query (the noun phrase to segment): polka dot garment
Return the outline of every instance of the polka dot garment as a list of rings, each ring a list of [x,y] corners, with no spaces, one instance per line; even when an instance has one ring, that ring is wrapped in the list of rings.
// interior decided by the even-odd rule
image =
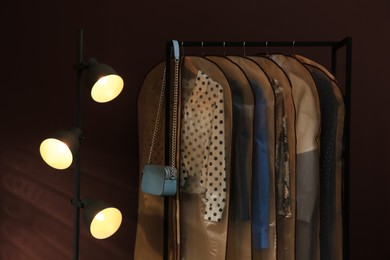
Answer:
[[[226,195],[225,145],[224,124],[224,110],[223,89],[221,85],[213,80],[200,70],[197,75],[196,80],[188,81],[182,83],[182,109],[181,132],[181,153],[180,182],[182,192],[200,194],[204,203],[204,219],[210,221],[220,222],[225,205]]]

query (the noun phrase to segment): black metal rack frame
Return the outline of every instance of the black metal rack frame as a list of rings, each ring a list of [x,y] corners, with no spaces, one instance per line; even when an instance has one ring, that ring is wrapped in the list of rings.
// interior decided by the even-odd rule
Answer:
[[[337,73],[337,55],[339,51],[345,47],[345,75],[344,98],[345,112],[344,133],[343,156],[343,246],[343,260],[349,260],[349,194],[350,190],[349,183],[350,159],[350,135],[351,91],[352,63],[352,37],[347,37],[339,41],[252,41],[248,42],[240,41],[220,42],[210,41],[180,42],[182,47],[236,47],[241,47],[245,48],[250,47],[304,47],[326,47],[331,48],[331,71],[335,76]],[[167,166],[171,161],[169,148],[171,143],[170,128],[170,106],[171,102],[170,98],[171,84],[171,59],[173,48],[173,40],[166,43],[166,93],[165,108],[166,114],[165,123],[165,162]],[[169,197],[165,197],[164,202],[164,245],[163,259],[168,260],[168,236],[169,232],[168,227]]]

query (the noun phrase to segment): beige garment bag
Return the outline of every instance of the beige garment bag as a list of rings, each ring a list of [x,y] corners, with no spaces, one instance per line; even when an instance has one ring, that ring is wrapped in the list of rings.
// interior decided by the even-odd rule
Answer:
[[[203,58],[192,56],[183,58],[183,64],[181,82],[181,90],[182,98],[180,127],[181,131],[180,163],[181,168],[185,162],[186,172],[180,169],[180,174],[187,174],[186,179],[181,177],[180,223],[181,229],[181,260],[197,260],[201,259],[226,260],[228,220],[229,213],[231,158],[232,134],[232,98],[229,85],[222,71],[213,63]],[[216,87],[223,93],[223,102],[206,107],[212,111],[208,111],[201,105],[213,100],[213,95],[206,98]],[[191,160],[183,158],[187,153],[189,149],[194,149],[195,154],[203,154],[199,161],[207,160],[208,164],[202,165],[191,164]],[[192,146],[184,147],[187,142],[184,138],[191,138],[191,134],[195,135],[201,131],[205,134],[209,132],[211,140],[205,139],[203,134],[197,140],[193,139]],[[218,139],[218,143],[224,144],[224,151],[221,151],[221,147],[215,146],[217,138],[224,136],[224,140]],[[211,119],[210,123],[203,120],[203,114],[206,120],[211,115],[218,119],[218,123]],[[225,165],[223,171],[215,165],[215,161]],[[208,131],[200,128],[209,125],[214,127]],[[223,202],[214,204],[221,196],[224,197]],[[211,146],[203,146],[199,141],[208,142]],[[199,171],[191,171],[191,167],[199,167]],[[226,175],[222,184],[220,176]],[[212,154],[214,148],[220,152]],[[219,189],[221,185],[226,185],[225,189]],[[189,126],[190,136],[186,132]],[[208,87],[213,85],[213,90]],[[224,153],[222,159],[220,153]],[[206,154],[202,149],[207,150]],[[214,212],[217,206],[218,211]],[[197,105],[193,106],[196,101]]]
[[[164,206],[164,197],[155,196],[144,193],[139,188],[138,213],[138,218],[134,259],[139,260],[163,259],[163,240]],[[139,180],[141,181],[141,173],[143,166],[147,163],[156,118],[164,71],[165,63],[161,63],[152,69],[145,78],[141,87],[138,99],[139,156],[140,176]],[[165,116],[162,112],[159,130],[157,134],[156,142],[151,163],[164,165]]]
[[[275,183],[274,177],[275,173],[274,163],[275,159],[274,110],[275,103],[275,96],[270,82],[267,76],[261,68],[254,61],[244,57],[234,56],[228,56],[229,59],[241,68],[247,77],[251,85],[254,95],[255,100],[254,129],[254,158],[253,167],[254,167],[252,179],[252,201],[251,208],[252,242],[251,240],[253,259],[276,259],[277,250],[276,245],[276,227],[275,210],[274,206],[275,202],[275,191],[274,187]],[[261,245],[262,248],[258,248],[256,242]],[[263,213],[268,211],[268,216]]]
[[[275,193],[276,198],[275,200],[278,205],[278,196],[285,196],[284,191],[289,192],[290,201],[291,215],[287,212],[283,212],[284,209],[276,210],[276,228],[277,232],[276,237],[277,255],[277,259],[287,259],[292,260],[295,256],[295,236],[296,194],[296,155],[295,120],[295,109],[292,96],[291,84],[287,76],[281,68],[272,60],[267,57],[259,56],[250,56],[249,58],[256,62],[261,67],[272,82],[277,83],[281,89],[283,97],[285,117],[283,119],[284,122],[275,122],[275,134],[282,130],[281,127],[281,123],[285,125],[286,136],[287,140],[281,140],[286,142],[288,155],[286,157],[285,161],[279,162],[280,166],[279,169],[280,173],[275,172],[275,177],[276,179],[278,174],[285,174],[289,176],[289,180],[288,188],[282,187],[280,191]],[[276,147],[284,145],[278,140],[278,136],[276,136]],[[275,103],[275,111],[277,111],[277,105],[283,105]],[[276,148],[274,153],[278,153],[278,149]],[[275,114],[275,120],[277,120],[277,116]]]
[[[205,57],[216,63],[226,76],[231,88],[233,104],[233,135],[231,184],[228,231],[227,260],[252,260],[251,230],[251,195],[253,148],[253,131],[254,109],[254,98],[251,86],[243,71],[234,63],[224,57],[212,56]]]
[[[170,199],[169,226],[168,255],[169,259],[219,259],[224,260],[226,256],[227,234],[227,227],[229,211],[229,202],[231,159],[232,115],[232,104],[230,88],[223,74],[216,65],[204,59],[197,57],[187,57],[182,60],[180,71],[180,95],[185,92],[181,83],[196,82],[198,74],[202,72],[204,77],[209,77],[223,89],[223,123],[224,149],[222,158],[218,158],[218,162],[224,163],[224,176],[223,180],[226,187],[223,191],[223,202],[217,204],[221,216],[214,221],[206,219],[209,215],[207,206],[214,198],[210,188],[207,193],[205,189],[200,193],[194,193],[186,189],[181,179],[180,188],[177,195],[180,195],[181,216],[177,215],[176,207],[174,198]],[[139,191],[139,203],[136,241],[134,258],[138,260],[151,260],[163,258],[164,242],[163,234],[164,208],[164,198],[147,194]],[[161,63],[150,71],[143,82],[138,99],[138,113],[140,161],[140,169],[147,163],[148,159],[150,144],[156,118],[164,71],[164,64]],[[151,162],[157,164],[164,164],[164,143],[165,115],[161,112],[161,119],[155,148]],[[181,142],[178,142],[178,161],[183,151],[180,146]],[[208,179],[208,184],[212,183],[210,171],[206,172]],[[180,127],[183,119],[179,110],[178,118]],[[182,133],[179,127],[177,138],[181,138]],[[189,149],[196,147],[196,142]],[[181,166],[180,161],[177,165]],[[214,219],[212,214],[210,218]]]
[[[319,259],[319,210],[319,151],[320,121],[321,123],[318,94],[315,83],[309,71],[295,58],[278,54],[274,54],[269,56],[287,73],[292,85],[292,93],[295,105],[296,117],[297,164],[296,174],[297,182],[297,188],[296,193],[297,197],[296,226],[296,259],[303,260],[312,260]]]
[[[294,56],[303,63],[310,71],[313,75],[314,79],[318,82],[317,86],[320,94],[321,106],[324,111],[322,115],[322,120],[327,120],[323,126],[322,133],[327,135],[323,137],[327,143],[322,143],[322,150],[326,152],[320,155],[323,156],[321,168],[321,173],[326,175],[322,178],[326,178],[323,184],[325,191],[330,194],[325,194],[325,199],[324,203],[328,203],[331,205],[325,205],[324,210],[329,211],[323,213],[323,217],[327,223],[324,227],[326,235],[325,240],[321,242],[321,249],[326,251],[321,253],[324,257],[332,259],[342,259],[343,254],[342,243],[342,193],[343,157],[342,159],[343,139],[343,135],[345,111],[343,96],[337,81],[333,75],[325,68],[321,65],[307,58],[298,55]],[[333,188],[327,188],[328,185]]]

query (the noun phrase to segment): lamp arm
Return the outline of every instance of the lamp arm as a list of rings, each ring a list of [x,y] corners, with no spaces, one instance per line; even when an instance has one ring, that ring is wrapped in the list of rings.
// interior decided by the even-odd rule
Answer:
[[[84,69],[88,66],[88,63],[83,60],[79,62],[75,65],[74,66],[73,68],[76,70],[82,71]]]
[[[84,203],[81,199],[77,201],[75,199],[71,199],[71,201],[70,201],[73,206],[80,208],[84,208]]]

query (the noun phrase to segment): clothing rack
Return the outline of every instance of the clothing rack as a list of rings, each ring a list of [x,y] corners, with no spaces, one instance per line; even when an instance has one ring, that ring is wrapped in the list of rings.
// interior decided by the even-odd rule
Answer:
[[[344,98],[345,111],[343,157],[343,247],[343,260],[349,260],[349,193],[350,189],[349,184],[350,158],[350,120],[352,64],[352,37],[346,37],[339,41],[251,41],[247,42],[243,41],[232,41],[228,42],[222,41],[198,41],[180,42],[181,47],[199,47],[203,49],[203,47],[242,47],[245,55],[245,48],[250,47],[293,47],[326,47],[331,48],[331,71],[335,76],[337,73],[337,55],[340,50],[345,48],[345,83],[343,96]],[[171,74],[171,60],[173,48],[173,41],[166,42],[166,81],[165,110],[166,114],[165,123],[165,162],[167,166],[171,161],[169,148],[171,143],[170,128],[170,106],[171,102],[170,98],[171,84],[170,78]],[[168,256],[169,212],[169,197],[164,197],[164,230],[163,259],[168,260]]]

